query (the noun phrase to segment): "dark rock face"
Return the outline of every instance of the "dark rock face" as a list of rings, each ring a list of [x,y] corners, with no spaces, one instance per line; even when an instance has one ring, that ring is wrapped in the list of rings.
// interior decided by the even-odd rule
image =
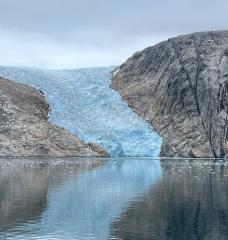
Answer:
[[[0,77],[0,156],[10,156],[14,157],[25,156],[43,156],[47,157],[52,156],[58,157],[62,156],[78,156],[82,157],[86,156],[103,157],[107,157],[110,155],[104,150],[95,144],[89,143],[85,143],[77,138],[65,129],[51,124],[48,121],[48,117],[49,107],[45,100],[45,98],[43,94],[37,90],[29,86],[23,84],[19,84],[9,80]]]
[[[228,133],[227,129],[228,125],[228,31],[214,32],[197,33],[178,37],[170,39],[157,45],[136,53],[117,69],[113,74],[112,87],[118,91],[133,109],[151,123],[156,131],[163,137],[163,144],[160,156],[191,157],[225,157],[228,153]]]

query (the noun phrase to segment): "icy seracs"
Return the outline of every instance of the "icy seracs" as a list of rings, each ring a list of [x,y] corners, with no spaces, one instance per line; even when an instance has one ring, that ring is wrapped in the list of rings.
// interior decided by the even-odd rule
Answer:
[[[95,142],[101,145],[110,153],[112,157],[123,156],[158,156],[160,151],[161,139],[146,122],[130,109],[122,100],[120,96],[117,92],[110,88],[112,67],[88,68],[83,69],[61,70],[51,70],[28,68],[0,67],[0,75],[15,81],[31,85],[42,90],[44,92],[51,107],[50,121],[55,124],[64,127],[68,129],[80,138],[88,142]]]

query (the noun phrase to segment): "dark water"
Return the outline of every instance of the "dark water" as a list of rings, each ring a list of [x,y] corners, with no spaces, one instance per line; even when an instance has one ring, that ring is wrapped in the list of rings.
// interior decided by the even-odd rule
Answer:
[[[168,239],[183,240],[187,239],[228,240],[228,162],[216,160],[164,160],[134,159],[94,160],[67,159],[39,160],[0,160],[0,239],[16,239],[20,240],[41,239],[49,240],[60,239],[73,239],[86,240],[90,239],[105,240],[111,239],[126,240],[159,240]]]

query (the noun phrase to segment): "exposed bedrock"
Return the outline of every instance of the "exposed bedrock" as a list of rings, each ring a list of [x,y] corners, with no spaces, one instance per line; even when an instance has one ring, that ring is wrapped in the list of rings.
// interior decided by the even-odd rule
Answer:
[[[43,156],[47,157],[51,156],[60,157],[68,156],[93,157],[107,157],[110,155],[104,150],[95,144],[89,143],[88,144],[82,141],[73,135],[68,130],[49,123],[48,118],[49,107],[45,100],[45,98],[43,94],[34,88],[24,84],[20,84],[0,77],[0,156],[10,156],[14,157],[25,156],[39,157]]]
[[[113,73],[112,86],[115,90],[119,91],[122,96],[136,112],[150,122],[163,139],[163,143],[160,155],[173,157],[223,157],[228,155],[228,133],[227,129],[228,123],[228,31],[221,31],[219,32],[209,32],[197,33],[176,37],[163,42],[136,53],[124,63]]]

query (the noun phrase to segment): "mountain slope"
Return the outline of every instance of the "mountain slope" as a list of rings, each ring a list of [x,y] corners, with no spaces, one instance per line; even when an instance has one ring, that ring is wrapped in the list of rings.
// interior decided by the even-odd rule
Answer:
[[[161,156],[194,157],[223,157],[228,154],[228,42],[228,31],[222,32],[210,32],[198,33],[177,37],[148,48],[135,54],[119,67],[118,72],[113,76],[112,83],[113,88],[118,91],[133,109],[141,116],[149,120],[155,129],[163,137],[163,143],[161,152]]]
[[[88,157],[107,157],[109,156],[107,152],[95,144],[87,144],[77,138],[64,128],[48,123],[48,115],[49,107],[45,100],[45,97],[37,90],[27,85],[14,82],[0,77],[0,156],[6,156],[17,157],[21,156],[42,157],[48,157],[52,156],[57,157],[73,156]]]

